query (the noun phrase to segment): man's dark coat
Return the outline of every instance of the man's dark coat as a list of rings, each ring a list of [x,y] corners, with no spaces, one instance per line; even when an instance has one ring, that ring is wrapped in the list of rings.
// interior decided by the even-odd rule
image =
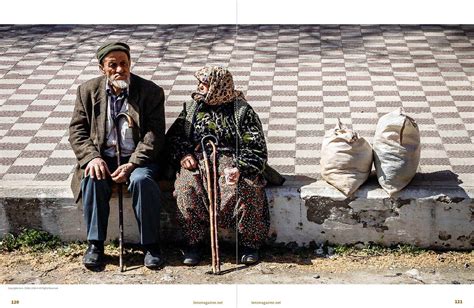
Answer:
[[[69,141],[78,161],[74,173],[71,186],[76,202],[81,198],[80,184],[84,170],[89,161],[97,157],[101,157],[106,143],[107,98],[105,85],[107,77],[103,76],[87,81],[78,87],[74,111],[69,128]],[[165,131],[164,96],[163,89],[152,82],[131,73],[128,99],[129,113],[136,125],[134,136],[136,148],[129,161],[138,165],[142,165],[151,162],[156,162],[163,148]]]

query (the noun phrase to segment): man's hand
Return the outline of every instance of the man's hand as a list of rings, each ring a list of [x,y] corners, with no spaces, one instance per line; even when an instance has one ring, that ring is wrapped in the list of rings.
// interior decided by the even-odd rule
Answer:
[[[194,157],[193,155],[189,154],[185,156],[180,162],[181,167],[186,169],[188,170],[192,170],[196,169],[198,165],[197,161]]]
[[[89,176],[88,175],[92,178],[96,178],[99,180],[106,179],[106,177],[110,176],[110,172],[105,161],[102,158],[99,157],[92,159],[87,165],[85,169],[85,176]]]
[[[128,179],[131,173],[135,170],[136,166],[135,164],[129,162],[119,166],[111,175],[112,180],[117,183],[125,183]]]

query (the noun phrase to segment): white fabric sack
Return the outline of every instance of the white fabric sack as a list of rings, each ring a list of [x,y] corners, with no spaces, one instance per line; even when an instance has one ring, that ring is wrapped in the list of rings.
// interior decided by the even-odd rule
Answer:
[[[326,132],[322,145],[321,154],[321,174],[323,179],[346,195],[350,195],[356,191],[367,179],[371,171],[373,156],[371,147],[369,143],[366,139],[362,138],[355,132],[344,127],[339,120],[337,127],[332,130]]]
[[[416,173],[420,159],[420,135],[418,126],[415,120],[405,115],[403,109],[401,108],[381,117],[378,122],[375,134],[373,146],[374,154],[374,162],[378,180],[383,189],[390,195],[403,189],[412,179]]]

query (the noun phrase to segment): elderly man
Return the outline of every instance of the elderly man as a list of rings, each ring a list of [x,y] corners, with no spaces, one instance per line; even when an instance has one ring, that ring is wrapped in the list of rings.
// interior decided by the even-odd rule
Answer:
[[[145,252],[144,264],[147,268],[157,269],[164,263],[160,255],[159,236],[160,208],[160,190],[154,179],[158,170],[157,159],[163,147],[165,127],[164,104],[164,91],[154,83],[131,73],[130,47],[123,42],[113,42],[101,46],[97,51],[97,58],[99,62],[99,68],[103,76],[88,81],[78,86],[75,107],[69,129],[69,140],[78,162],[71,185],[77,203],[82,198],[84,214],[87,230],[87,238],[89,245],[82,261],[87,268],[96,269],[104,265],[104,242],[106,238],[109,210],[109,202],[112,192],[111,188],[113,183],[127,183],[132,196],[133,207],[140,233],[140,240]],[[120,165],[117,161],[117,139],[121,148]],[[127,113],[125,117],[116,117],[122,113]]]

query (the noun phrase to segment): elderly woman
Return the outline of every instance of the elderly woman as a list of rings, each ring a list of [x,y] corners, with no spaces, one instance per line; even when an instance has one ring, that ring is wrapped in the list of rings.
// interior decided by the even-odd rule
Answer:
[[[197,91],[192,94],[192,101],[184,105],[184,109],[167,133],[167,140],[173,161],[178,170],[174,194],[177,200],[178,209],[177,218],[182,228],[187,247],[184,252],[184,264],[192,266],[200,263],[202,243],[209,235],[209,206],[202,151],[200,144],[203,137],[211,135],[217,139],[217,155],[216,162],[218,171],[217,204],[217,219],[219,228],[227,228],[236,227],[239,233],[240,261],[245,264],[255,264],[259,258],[259,249],[267,238],[269,227],[269,213],[267,200],[264,189],[265,183],[262,173],[267,160],[267,152],[263,129],[258,116],[246,101],[242,93],[234,89],[232,74],[224,67],[204,67],[195,73],[198,83]]]

